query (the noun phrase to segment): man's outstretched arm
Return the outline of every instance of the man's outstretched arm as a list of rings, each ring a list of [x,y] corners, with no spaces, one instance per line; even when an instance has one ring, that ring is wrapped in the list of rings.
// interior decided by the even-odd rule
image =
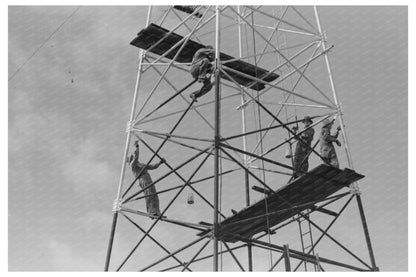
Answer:
[[[153,170],[158,168],[161,164],[165,163],[165,159],[162,158],[159,163],[153,164],[149,164],[147,167],[148,170]]]

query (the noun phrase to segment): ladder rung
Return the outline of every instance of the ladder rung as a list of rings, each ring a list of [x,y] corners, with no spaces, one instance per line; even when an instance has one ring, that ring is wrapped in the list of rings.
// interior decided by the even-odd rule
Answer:
[[[311,233],[312,232],[308,231],[304,233],[302,233],[302,236],[304,236]]]

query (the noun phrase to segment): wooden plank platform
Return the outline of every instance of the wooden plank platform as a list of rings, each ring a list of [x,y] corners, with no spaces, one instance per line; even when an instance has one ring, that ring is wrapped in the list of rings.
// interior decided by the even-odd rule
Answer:
[[[228,234],[236,234],[241,236],[250,237],[260,232],[267,230],[266,209],[266,199],[269,214],[275,213],[268,218],[270,228],[288,219],[309,207],[313,207],[313,203],[321,201],[339,190],[364,177],[363,175],[359,174],[352,170],[347,168],[343,170],[322,164],[310,171],[305,175],[296,179],[290,183],[279,189],[275,193],[260,201],[240,211],[236,214],[223,220],[219,226],[220,239],[227,242],[235,242],[238,240]],[[313,202],[308,207],[304,204]],[[208,231],[197,234],[202,235]]]
[[[130,44],[145,50],[149,49],[152,45],[156,44],[159,40],[164,39],[159,43],[149,51],[158,55],[162,55],[177,43],[184,37],[173,32],[169,35],[169,30],[152,23],[146,28],[140,31]],[[223,64],[223,69],[237,82],[241,85],[258,91],[264,89],[265,85],[226,69],[229,68],[241,72],[247,75],[261,79],[266,82],[270,82],[278,78],[279,75],[241,60],[237,60]],[[205,46],[193,40],[188,40],[188,41],[175,60],[182,63],[190,63],[195,52],[201,48],[204,48]],[[234,57],[220,52],[220,60],[225,61],[235,59]],[[179,45],[166,56],[166,58],[173,59],[181,45]],[[229,80],[229,78],[222,73],[222,78]]]
[[[191,14],[200,6],[194,5],[193,6],[187,5],[174,5],[173,8],[189,14]],[[198,12],[197,11],[194,15],[195,17],[200,18],[202,17],[202,14]]]

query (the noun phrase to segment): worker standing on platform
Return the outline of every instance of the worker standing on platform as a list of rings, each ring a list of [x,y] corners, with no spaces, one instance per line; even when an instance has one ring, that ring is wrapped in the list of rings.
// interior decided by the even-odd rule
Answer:
[[[191,93],[190,97],[195,101],[202,96],[211,90],[213,85],[211,82],[211,75],[213,68],[212,62],[214,61],[214,50],[212,46],[209,45],[204,48],[200,48],[194,55],[192,61],[192,65],[190,71],[193,78],[199,82],[204,83],[201,89],[192,93]]]
[[[341,145],[340,141],[336,138],[338,138],[339,132],[342,129],[338,126],[337,131],[335,135],[331,135],[331,128],[333,124],[334,120],[331,120],[327,119],[323,121],[323,126],[321,131],[320,140],[320,153],[327,163],[337,168],[339,168],[339,164],[333,143],[334,141],[338,146],[342,146]]]
[[[155,164],[146,166],[147,165],[139,162],[139,149],[138,140],[134,144],[136,148],[134,155],[130,155],[130,164],[133,172],[136,178],[140,175],[138,180],[139,184],[142,189],[152,184],[152,180],[150,174],[149,176],[148,170],[158,169],[157,168],[166,161],[163,158],[159,163]],[[146,189],[144,191],[146,203],[147,213],[154,216],[158,216],[161,214],[159,206],[159,200],[154,184]]]
[[[302,122],[304,125],[304,129],[298,137],[296,137],[298,141],[296,145],[293,163],[294,170],[293,175],[293,179],[303,175],[307,172],[309,167],[308,158],[310,154],[311,150],[311,144],[315,131],[314,129],[310,127],[313,122],[310,116],[305,116]],[[292,128],[295,133],[298,131],[298,127],[296,126]]]

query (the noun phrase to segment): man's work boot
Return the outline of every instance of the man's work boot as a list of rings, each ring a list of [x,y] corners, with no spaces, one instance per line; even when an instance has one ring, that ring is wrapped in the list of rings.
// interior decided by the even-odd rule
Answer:
[[[204,78],[203,81],[203,85],[200,90],[194,92],[190,94],[190,98],[196,102],[197,102],[197,98],[198,98],[204,95],[212,89],[213,85],[210,81],[210,79],[208,78]]]
[[[190,97],[194,102],[197,102],[197,98],[195,94],[196,93],[192,93],[191,92]]]

